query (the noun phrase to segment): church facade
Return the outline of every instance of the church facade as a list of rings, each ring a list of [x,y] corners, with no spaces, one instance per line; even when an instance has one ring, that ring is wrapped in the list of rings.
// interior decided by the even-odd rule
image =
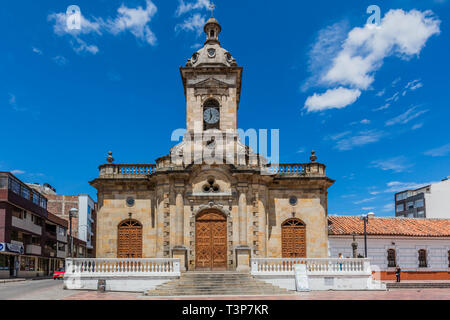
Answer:
[[[97,258],[181,258],[181,270],[249,270],[251,258],[270,258],[293,257],[323,258],[328,256],[327,189],[334,183],[325,175],[325,165],[318,162],[313,151],[308,163],[284,164],[271,164],[240,141],[237,131],[237,114],[240,98],[243,67],[239,67],[235,59],[219,42],[221,27],[215,18],[210,18],[204,28],[207,38],[203,48],[197,51],[180,70],[186,101],[186,129],[182,141],[171,149],[169,154],[157,159],[155,164],[116,164],[110,152],[105,164],[99,166],[99,176],[90,182],[98,191],[97,236]]]

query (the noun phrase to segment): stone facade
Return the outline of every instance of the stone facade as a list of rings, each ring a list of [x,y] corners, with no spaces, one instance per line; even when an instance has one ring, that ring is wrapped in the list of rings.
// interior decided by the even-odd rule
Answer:
[[[199,214],[212,211],[221,213],[226,219],[226,263],[228,269],[249,270],[250,257],[282,257],[282,223],[288,219],[299,219],[306,227],[306,256],[312,258],[328,256],[327,209],[327,189],[335,182],[325,176],[325,165],[317,162],[313,152],[309,163],[268,165],[265,159],[240,142],[237,133],[237,114],[240,98],[242,70],[228,51],[220,47],[218,36],[221,29],[217,21],[212,17],[205,25],[207,40],[204,46],[188,60],[185,67],[180,68],[187,104],[187,130],[181,142],[171,149],[170,154],[156,160],[156,165],[133,165],[115,164],[111,154],[108,158],[108,163],[101,165],[99,177],[90,182],[98,191],[97,258],[113,258],[117,256],[118,244],[118,226],[128,219],[137,220],[142,226],[142,258],[165,257],[181,257],[182,269],[196,269],[196,218]],[[219,118],[216,129],[204,130],[204,124],[208,119],[204,103],[212,98],[218,106]],[[208,146],[211,136],[220,138],[226,135],[225,143]],[[217,155],[212,161],[205,160],[205,154],[212,154]]]

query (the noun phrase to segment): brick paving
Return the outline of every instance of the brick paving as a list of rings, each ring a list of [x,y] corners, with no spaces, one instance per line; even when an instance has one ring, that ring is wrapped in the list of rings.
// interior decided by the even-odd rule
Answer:
[[[395,290],[383,291],[317,291],[313,292],[299,293],[292,295],[262,296],[194,296],[172,297],[153,297],[145,296],[139,293],[127,293],[111,292],[101,293],[94,291],[81,291],[63,299],[66,300],[450,300],[450,289],[393,289]]]

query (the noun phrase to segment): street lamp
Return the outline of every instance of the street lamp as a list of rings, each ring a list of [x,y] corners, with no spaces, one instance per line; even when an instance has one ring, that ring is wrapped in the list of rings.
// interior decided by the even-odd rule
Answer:
[[[364,221],[364,236],[365,254],[365,258],[367,258],[367,226],[366,228],[369,218],[372,218],[376,215],[372,212],[369,212],[369,213],[361,215],[360,218],[360,219]]]
[[[73,256],[73,244],[72,227],[72,218],[76,218],[78,213],[78,209],[74,208],[71,208],[69,211],[69,226],[70,232],[69,230],[70,240],[70,247],[69,245],[70,253],[70,258],[74,257]]]

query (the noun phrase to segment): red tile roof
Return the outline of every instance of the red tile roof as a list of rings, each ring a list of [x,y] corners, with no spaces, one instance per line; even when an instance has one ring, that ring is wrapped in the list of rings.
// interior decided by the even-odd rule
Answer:
[[[408,236],[425,237],[446,237],[450,236],[450,219],[434,219],[412,218],[381,218],[375,217],[369,219],[367,226],[367,234],[370,235]],[[330,235],[350,235],[354,233],[358,235],[364,235],[364,225],[362,220],[357,216],[334,216],[328,216]]]

